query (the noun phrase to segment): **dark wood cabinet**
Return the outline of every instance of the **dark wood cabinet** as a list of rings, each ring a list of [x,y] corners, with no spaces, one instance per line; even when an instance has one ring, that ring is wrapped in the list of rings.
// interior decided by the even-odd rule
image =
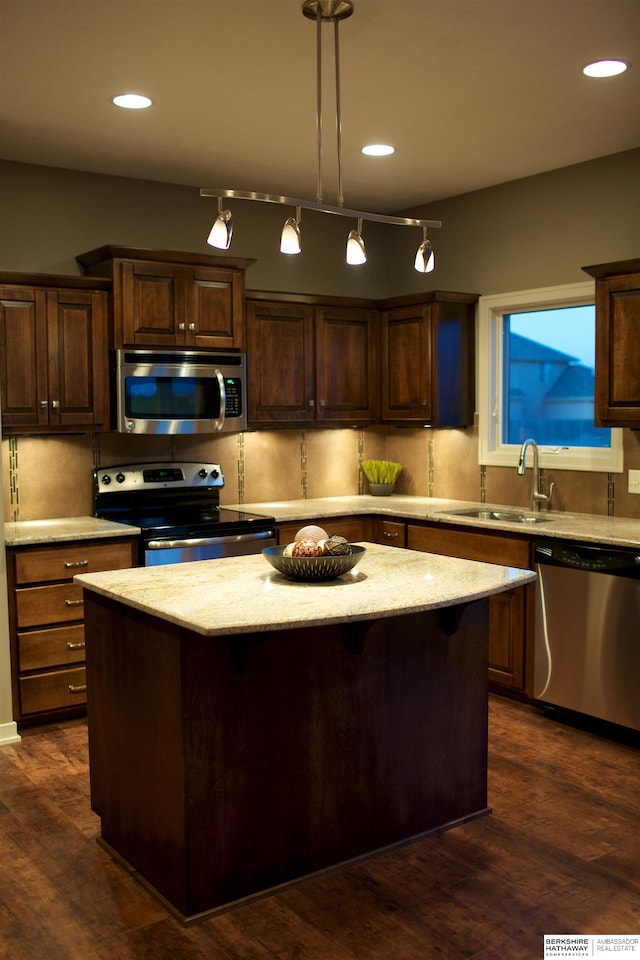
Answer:
[[[367,306],[353,302],[335,300],[329,304],[311,296],[297,301],[286,295],[264,295],[251,291],[247,299],[248,419],[253,426],[336,425],[365,425],[376,422],[378,388],[377,312]]]
[[[107,396],[107,320],[109,283],[43,275],[13,275],[0,273],[0,370],[3,430],[6,434],[60,432],[71,430],[99,430],[105,425],[108,407]]]
[[[253,260],[236,260],[195,254],[143,250],[106,246],[76,257],[86,273],[110,277],[113,281],[112,305],[114,348],[126,345],[206,348],[243,350],[245,346],[245,270]]]
[[[475,305],[478,295],[434,292],[384,301],[381,312],[381,346],[382,422],[449,427],[472,426],[475,407]]]
[[[596,347],[595,370],[595,422],[597,426],[640,428],[640,258],[626,261],[584,267],[583,270],[596,279]]]
[[[24,724],[45,721],[85,712],[87,698],[86,689],[83,590],[72,581],[75,573],[128,568],[135,564],[135,538],[118,538],[99,541],[84,541],[36,547],[11,548],[7,550],[7,564],[9,595],[9,612],[14,718]]]
[[[304,520],[280,522],[276,524],[277,536],[279,545],[285,545],[293,541],[298,530],[305,526],[313,524],[322,527],[330,536],[342,536],[351,543],[364,541],[370,539],[370,522],[368,518],[358,516],[316,518]]]
[[[532,681],[533,624],[535,585],[527,585],[490,597],[489,604],[490,627],[489,646],[489,680],[500,688],[523,695],[528,693],[527,687]],[[436,554],[527,569],[531,569],[531,544],[527,539],[508,536],[457,530],[441,524],[421,525],[408,523],[407,528],[407,548]]]

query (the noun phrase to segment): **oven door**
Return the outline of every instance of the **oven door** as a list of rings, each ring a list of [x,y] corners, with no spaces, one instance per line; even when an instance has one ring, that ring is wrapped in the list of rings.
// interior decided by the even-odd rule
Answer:
[[[144,566],[150,566],[247,555],[259,553],[266,547],[275,545],[277,542],[274,530],[235,534],[178,539],[149,539],[145,541],[143,550]]]

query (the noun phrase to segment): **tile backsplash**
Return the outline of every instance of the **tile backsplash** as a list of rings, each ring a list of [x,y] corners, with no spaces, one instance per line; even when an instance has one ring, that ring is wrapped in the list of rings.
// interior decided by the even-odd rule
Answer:
[[[480,467],[477,461],[477,430],[449,430],[372,427],[368,428],[259,431],[213,437],[131,437],[113,434],[10,438],[2,440],[4,520],[32,520],[93,514],[92,470],[97,467],[129,462],[163,460],[207,460],[221,464],[226,481],[220,498],[223,504],[352,495],[368,491],[359,467],[360,459],[392,459],[404,465],[396,487],[397,493],[529,506],[531,476],[517,477],[514,467]],[[624,430],[624,473],[616,474],[542,470],[543,478],[555,481],[553,509],[605,515],[640,518],[640,496],[627,493],[627,470],[640,468],[640,432]]]

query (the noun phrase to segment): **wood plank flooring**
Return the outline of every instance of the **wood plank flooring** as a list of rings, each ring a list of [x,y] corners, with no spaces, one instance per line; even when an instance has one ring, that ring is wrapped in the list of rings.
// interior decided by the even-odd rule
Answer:
[[[465,825],[187,927],[172,918],[132,875],[112,860],[97,842],[100,822],[90,810],[86,724],[81,719],[24,731],[21,743],[0,748],[0,960],[284,960],[534,960],[543,956],[542,935],[554,933],[640,934],[640,752],[636,744],[612,741],[550,720],[528,706],[492,697],[490,703],[490,755],[489,800],[494,814]]]

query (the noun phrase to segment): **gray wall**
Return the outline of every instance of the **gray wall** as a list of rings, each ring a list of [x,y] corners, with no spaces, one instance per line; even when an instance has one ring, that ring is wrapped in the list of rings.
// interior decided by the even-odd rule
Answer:
[[[248,288],[377,297],[437,289],[490,294],[583,280],[582,265],[640,256],[640,153],[638,149],[445,200],[411,212],[415,216],[443,220],[443,228],[431,232],[437,259],[436,273],[424,277],[413,270],[413,256],[422,234],[409,228],[364,224],[369,262],[357,268],[344,265],[344,245],[350,224],[341,218],[309,212],[303,214],[303,254],[292,258],[278,254],[279,233],[289,208],[238,201],[234,204],[234,240],[229,255],[256,259],[246,276]],[[106,243],[172,250],[217,253],[204,242],[217,208],[214,200],[201,199],[195,188],[0,161],[0,207],[4,224],[0,241],[0,270],[79,274],[75,255]]]

